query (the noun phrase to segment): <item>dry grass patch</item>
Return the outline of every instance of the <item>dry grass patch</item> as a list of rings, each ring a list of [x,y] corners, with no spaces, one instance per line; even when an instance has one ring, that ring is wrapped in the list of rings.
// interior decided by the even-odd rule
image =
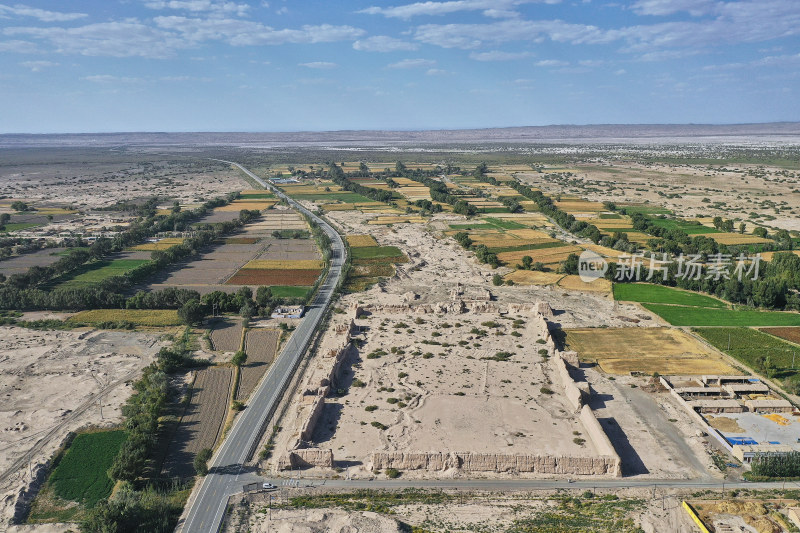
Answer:
[[[565,341],[568,349],[577,351],[581,360],[587,362],[597,362],[603,371],[611,374],[624,375],[635,371],[650,374],[657,372],[661,374],[699,375],[712,374],[732,375],[737,373],[719,354],[706,347],[693,337],[679,330],[664,328],[631,328],[608,329],[586,328],[564,330],[566,337]]]
[[[612,283],[608,280],[601,278],[588,283],[581,280],[580,276],[576,275],[567,275],[558,281],[558,286],[568,290],[573,290],[589,292],[610,294],[612,289]]]
[[[563,200],[555,202],[555,205],[559,208],[568,213],[600,212],[605,211],[605,208],[602,203],[582,200]]]
[[[374,237],[370,235],[347,235],[347,241],[350,247],[365,247],[378,246],[378,244]]]
[[[751,235],[734,233],[710,233],[708,234],[703,234],[703,236],[710,238],[721,244],[730,245],[766,243],[773,242],[772,240]]]
[[[184,238],[165,238],[155,242],[150,242],[137,245],[131,248],[132,250],[141,251],[161,251],[184,242]]]
[[[593,251],[604,257],[617,258],[623,255],[627,255],[627,252],[618,251],[612,248],[607,247],[595,244],[582,244],[581,247],[585,249]]]
[[[147,310],[125,309],[100,309],[94,310],[81,311],[69,318],[68,322],[93,325],[108,322],[129,322],[136,325],[153,327],[172,326],[180,325],[181,321],[178,316],[177,311],[173,310]]]
[[[520,261],[524,256],[530,256],[534,262],[550,263],[563,261],[572,253],[579,253],[583,250],[579,247],[570,245],[566,245],[561,247],[544,248],[531,250],[525,250],[506,252],[502,252],[498,254],[498,258],[502,261],[509,263],[516,261]]]

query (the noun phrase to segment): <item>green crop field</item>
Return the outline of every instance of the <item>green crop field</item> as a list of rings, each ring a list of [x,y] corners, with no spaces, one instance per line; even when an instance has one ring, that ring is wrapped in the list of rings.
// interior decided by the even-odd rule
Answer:
[[[97,283],[107,278],[121,275],[141,265],[149,262],[149,260],[143,259],[116,259],[91,262],[84,265],[55,282],[58,288],[73,288]]]
[[[768,377],[785,378],[796,380],[800,375],[800,354],[794,355],[798,351],[797,347],[758,330],[744,327],[730,327],[728,328],[692,328],[695,332],[715,347],[754,369],[760,372],[768,371],[765,365],[767,356],[773,373]],[[795,368],[792,368],[793,357],[795,361]]]
[[[523,229],[529,227],[519,223],[512,220],[507,220],[490,217],[486,217],[484,220],[490,224],[499,228],[504,229]]]
[[[39,223],[7,223],[0,232],[8,232],[24,230],[44,225]]]
[[[67,322],[74,324],[98,325],[107,322],[127,322],[139,326],[159,327],[180,325],[182,323],[176,310],[157,310],[147,309],[143,310],[133,309],[99,309],[82,311],[69,318]]]
[[[272,286],[270,289],[273,296],[283,298],[305,298],[312,287],[304,286]]]
[[[548,242],[536,244],[531,244],[518,246],[500,247],[489,247],[490,251],[497,253],[510,252],[515,251],[534,250],[567,246],[564,241],[555,241],[553,242]]]
[[[800,325],[800,314],[796,313],[782,312],[760,311],[748,309],[715,309],[699,307],[691,307],[653,303],[641,304],[650,311],[658,315],[674,326],[795,326]]]
[[[681,220],[673,219],[667,219],[653,218],[651,221],[653,225],[670,230],[677,229],[685,232],[690,235],[698,234],[719,233],[715,228],[711,228],[703,225]]]
[[[356,203],[373,202],[375,201],[356,193],[346,192],[340,192],[330,191],[332,192],[327,192],[304,194],[292,194],[292,196],[303,200],[314,201],[327,200],[338,201],[344,203]]]
[[[375,259],[390,259],[405,257],[401,250],[399,248],[392,246],[371,246],[369,247],[356,247],[351,250],[351,255],[354,260]]]
[[[241,194],[239,198],[242,199],[267,199],[276,198],[273,194],[264,192],[266,193],[253,193]]]
[[[453,230],[477,230],[486,229],[490,230],[497,229],[494,225],[487,223],[479,222],[471,224],[452,224],[448,226]]]
[[[725,308],[729,306],[724,302],[711,297],[687,291],[659,285],[636,283],[638,284],[615,283],[613,287],[614,299],[622,301],[629,301],[647,303],[669,304],[694,307],[719,308]]]
[[[108,477],[107,472],[126,438],[126,433],[122,430],[78,434],[61,460],[51,474],[48,481],[53,487],[56,495],[65,500],[76,501],[90,508],[110,495],[114,482]]]
[[[618,206],[618,208],[623,209],[629,214],[638,213],[647,215],[656,214],[669,214],[673,213],[668,209],[663,207],[658,206],[642,205],[625,205],[623,204]]]

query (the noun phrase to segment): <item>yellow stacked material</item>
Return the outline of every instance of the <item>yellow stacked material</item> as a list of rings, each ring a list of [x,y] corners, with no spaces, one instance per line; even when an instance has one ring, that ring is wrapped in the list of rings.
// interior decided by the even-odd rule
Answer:
[[[323,261],[317,260],[251,260],[242,268],[244,269],[277,270],[317,270],[323,268],[324,264]]]

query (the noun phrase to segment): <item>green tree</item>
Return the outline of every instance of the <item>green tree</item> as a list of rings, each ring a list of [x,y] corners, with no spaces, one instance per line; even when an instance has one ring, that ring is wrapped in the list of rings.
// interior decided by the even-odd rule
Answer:
[[[202,321],[205,315],[205,308],[199,300],[194,298],[185,302],[178,310],[179,317],[184,324],[189,325],[193,325]]]
[[[523,256],[521,259],[521,268],[525,270],[530,270],[532,269],[533,261],[531,256]]]
[[[194,466],[195,470],[198,475],[203,476],[207,475],[208,471],[208,462],[212,455],[212,451],[208,448],[203,448],[195,457],[194,462]]]
[[[740,234],[744,234],[746,230],[746,224],[745,222],[741,222],[739,225],[739,232]]]
[[[240,350],[233,355],[231,362],[236,366],[239,367],[244,364],[247,360],[247,355],[244,351]]]
[[[493,279],[492,277],[492,282],[494,286],[499,286],[503,284],[503,279],[501,275],[499,274],[494,274]]]
[[[18,200],[13,202],[12,201],[11,208],[14,210],[20,212],[27,211],[30,207],[24,202]]]
[[[563,273],[570,275],[574,275],[578,274],[579,259],[578,255],[573,253],[569,255],[562,265],[561,269]]]

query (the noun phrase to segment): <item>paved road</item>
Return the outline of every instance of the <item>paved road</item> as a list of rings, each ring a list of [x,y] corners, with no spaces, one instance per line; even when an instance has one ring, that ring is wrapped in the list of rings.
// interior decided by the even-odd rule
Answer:
[[[266,424],[277,407],[330,302],[333,292],[341,277],[341,270],[346,257],[346,250],[339,234],[325,222],[274,187],[237,163],[225,161],[239,168],[254,180],[284,199],[293,207],[315,221],[330,238],[332,247],[329,272],[308,309],[304,318],[291,337],[248,402],[247,407],[237,418],[233,426],[210,462],[210,472],[195,489],[189,503],[189,509],[176,531],[188,533],[201,532],[215,532],[221,524],[228,496],[242,491],[242,479],[248,478],[245,464],[255,452]]]

